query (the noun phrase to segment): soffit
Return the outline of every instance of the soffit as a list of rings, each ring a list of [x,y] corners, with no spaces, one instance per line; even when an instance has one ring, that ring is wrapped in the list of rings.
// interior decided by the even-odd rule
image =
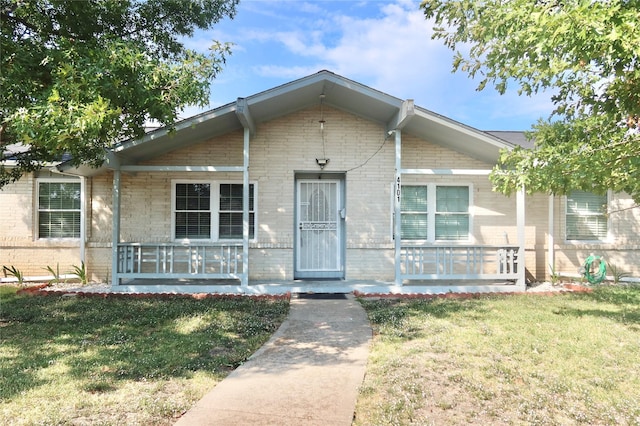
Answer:
[[[403,100],[389,95],[327,71],[317,73],[251,96],[243,99],[252,122],[257,125],[308,107],[320,104],[321,96],[324,104],[378,123],[386,129],[391,129],[402,119]],[[178,122],[173,131],[163,128],[151,132],[140,139],[123,142],[113,149],[113,155],[108,163],[100,169],[76,168],[76,172],[86,176],[98,174],[106,168],[118,167],[115,162],[122,164],[136,164],[177,149],[181,149],[221,135],[242,129],[236,101]],[[409,119],[403,122],[403,131],[430,142],[436,143],[488,163],[493,163],[497,160],[500,149],[513,146],[509,142],[419,107],[415,107]]]
[[[402,104],[401,100],[326,71],[321,72],[245,98],[253,123],[260,124],[311,106],[320,104],[322,95],[322,102],[327,105],[379,123],[383,125],[393,118]],[[242,129],[242,125],[236,113],[238,108],[235,102],[187,119],[176,124],[175,131],[160,129],[151,132],[141,139],[123,143],[115,148],[114,152],[122,164],[135,164],[177,149],[183,148],[223,134]]]

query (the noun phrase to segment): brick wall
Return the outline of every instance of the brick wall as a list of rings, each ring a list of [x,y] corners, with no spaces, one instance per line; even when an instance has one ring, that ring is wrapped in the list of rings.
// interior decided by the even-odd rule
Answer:
[[[32,195],[34,192],[35,179],[31,174],[24,177],[17,182],[8,185],[0,190],[0,217],[2,226],[0,226],[0,247],[24,244],[32,242],[34,237],[33,230],[33,223],[34,217]]]
[[[556,271],[570,275],[576,275],[579,268],[591,254],[602,256],[608,264],[613,264],[621,270],[637,278],[640,277],[640,232],[640,210],[627,194],[613,194],[610,199],[608,220],[610,237],[607,241],[590,243],[566,241],[566,227],[565,223],[566,201],[565,197],[555,197],[554,210]]]
[[[53,240],[37,239],[37,216],[35,211],[37,207],[35,199],[37,180],[34,174],[28,174],[17,182],[8,185],[0,190],[0,246],[0,266],[16,267],[25,277],[48,275],[47,265],[55,269],[59,265],[60,273],[66,273],[72,270],[73,265],[80,265],[79,240]],[[37,176],[41,178],[60,177],[43,170]],[[0,276],[4,276],[4,272],[0,271]]]
[[[292,279],[293,271],[295,178],[297,173],[320,173],[315,159],[325,157],[330,160],[324,171],[344,174],[346,186],[346,277],[350,279],[368,279],[393,280],[392,199],[394,176],[394,137],[388,137],[382,126],[353,115],[324,106],[324,134],[319,130],[320,109],[316,106],[260,125],[250,143],[250,181],[257,183],[256,240],[251,242],[250,271],[252,279]],[[80,262],[79,242],[36,240],[34,232],[34,211],[35,177],[26,176],[0,191],[0,223],[7,225],[0,227],[0,264],[14,265],[27,274],[42,275],[46,266],[58,264],[64,272]],[[121,237],[123,241],[146,242],[170,242],[172,184],[174,180],[210,181],[242,181],[242,173],[153,173],[123,173],[121,177]],[[474,244],[517,244],[516,197],[505,197],[493,191],[487,176],[404,175],[403,184],[420,184],[433,183],[471,185],[473,192],[472,221]],[[595,246],[564,243],[562,197],[556,197],[554,226],[556,230],[556,267],[563,270],[575,270],[589,252],[601,253],[640,277],[640,247],[636,239],[640,214],[637,209],[624,210],[633,203],[625,196],[616,196],[614,202],[621,212],[611,215],[611,230],[616,242]],[[113,172],[86,179],[87,207],[87,268],[93,280],[105,281],[111,276],[112,196]],[[243,131],[231,133],[162,155],[143,164],[152,165],[242,165]],[[526,261],[529,274],[540,279],[548,275],[548,196],[529,194],[526,198]],[[402,134],[402,167],[407,168],[425,168],[490,169],[493,165],[483,163],[436,144]]]

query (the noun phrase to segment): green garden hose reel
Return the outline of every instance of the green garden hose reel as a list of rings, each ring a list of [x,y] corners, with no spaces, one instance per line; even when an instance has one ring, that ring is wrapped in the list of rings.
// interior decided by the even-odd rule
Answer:
[[[586,259],[581,271],[584,276],[590,284],[598,284],[605,280],[606,276],[606,264],[602,256],[596,256],[592,254]]]

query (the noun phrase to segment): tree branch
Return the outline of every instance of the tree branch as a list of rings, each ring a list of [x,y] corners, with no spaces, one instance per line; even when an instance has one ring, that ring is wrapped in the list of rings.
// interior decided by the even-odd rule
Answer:
[[[42,37],[42,30],[24,19],[11,14],[7,14],[4,12],[0,13],[2,21],[13,21],[24,26],[26,28],[30,30],[35,33],[37,33]],[[47,33],[50,37],[51,35],[60,36],[60,32],[52,28]],[[14,8],[12,11],[16,9]]]

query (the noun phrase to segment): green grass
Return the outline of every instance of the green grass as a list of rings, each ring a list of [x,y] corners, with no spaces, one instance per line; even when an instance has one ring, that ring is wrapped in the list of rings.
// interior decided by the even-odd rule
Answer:
[[[511,425],[640,424],[640,287],[602,286],[593,293],[555,296],[487,296],[479,299],[393,300],[362,300],[376,333],[358,403],[354,425],[449,425],[476,424]],[[252,353],[278,328],[288,311],[288,302],[247,299],[114,299],[17,296],[14,287],[0,286],[0,424],[15,425],[47,424],[156,425],[169,424]]]
[[[602,286],[592,293],[554,296],[494,296],[465,300],[446,299],[426,300],[362,300],[376,333],[365,379],[358,402],[355,425],[458,425],[467,424],[538,425],[613,424],[640,425],[640,286]]]
[[[17,295],[14,287],[0,286],[0,424],[11,425],[52,424],[100,424],[105,425],[128,424],[170,424],[204,394],[262,345],[279,326],[288,312],[288,302],[237,298],[206,299],[200,300],[180,298],[114,299],[63,297],[37,297]]]

